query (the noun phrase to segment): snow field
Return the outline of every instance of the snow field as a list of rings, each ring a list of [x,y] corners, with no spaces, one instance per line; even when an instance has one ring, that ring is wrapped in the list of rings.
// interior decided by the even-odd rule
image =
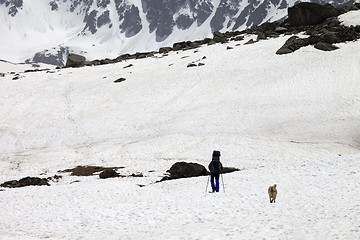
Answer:
[[[303,48],[292,54],[282,56],[274,55],[288,36],[247,45],[235,46],[240,42],[204,47],[194,50],[103,66],[58,70],[51,72],[20,73],[20,80],[13,81],[10,73],[0,79],[0,182],[31,176],[52,176],[62,170],[80,165],[124,166],[118,171],[125,174],[143,172],[145,178],[121,178],[101,180],[98,176],[76,177],[63,174],[63,178],[49,187],[30,187],[15,189],[0,188],[0,239],[97,239],[105,236],[109,239],[360,239],[359,144],[358,130],[360,104],[359,71],[359,41],[339,45],[340,49],[332,52],[321,52],[311,47]],[[217,194],[205,193],[207,177],[174,180],[153,184],[177,161],[195,162],[208,166],[213,149],[221,150],[223,166],[239,167],[241,171],[223,175],[225,190]],[[267,187],[277,183],[278,195],[276,204],[269,204]],[[187,63],[202,62],[204,66],[187,68]],[[116,84],[112,81],[125,76],[126,81]],[[235,48],[226,51],[228,45]]]

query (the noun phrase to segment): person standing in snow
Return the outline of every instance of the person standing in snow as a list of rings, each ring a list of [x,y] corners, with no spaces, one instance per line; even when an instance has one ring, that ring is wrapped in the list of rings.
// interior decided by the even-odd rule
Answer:
[[[220,161],[220,151],[213,151],[212,160],[209,165],[208,168],[210,172],[211,176],[211,181],[212,191],[215,192],[219,192],[219,178],[220,174],[223,169],[222,163]]]

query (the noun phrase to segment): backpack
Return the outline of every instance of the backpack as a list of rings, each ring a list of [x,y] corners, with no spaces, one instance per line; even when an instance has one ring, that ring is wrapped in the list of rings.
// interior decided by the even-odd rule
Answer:
[[[220,151],[213,151],[212,160],[210,164],[209,163],[209,168],[210,172],[216,173],[220,173],[220,172],[222,169],[222,165],[220,161]]]

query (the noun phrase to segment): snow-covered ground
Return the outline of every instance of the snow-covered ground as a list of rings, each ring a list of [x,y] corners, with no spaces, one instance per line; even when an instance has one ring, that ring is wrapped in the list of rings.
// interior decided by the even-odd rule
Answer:
[[[202,47],[195,51],[173,52],[168,55],[101,66],[27,73],[20,73],[19,80],[12,80],[13,73],[0,78],[0,183],[29,176],[51,177],[62,170],[81,165],[122,166],[119,172],[125,174],[140,172],[144,174],[143,178],[127,178],[101,179],[97,176],[77,177],[64,174],[60,181],[49,186],[11,189],[0,188],[0,239],[274,239],[360,239],[360,139],[358,131],[360,123],[360,41],[338,44],[339,50],[324,53],[312,47],[303,48],[292,54],[282,55],[275,54],[289,36],[262,41],[251,45],[242,45],[246,41]],[[224,166],[238,167],[243,171],[223,175],[225,190],[215,194],[205,193],[208,177],[191,178],[154,183],[177,161],[195,162],[207,166],[215,149],[221,151]],[[278,189],[277,203],[269,204],[267,188],[275,183]],[[342,17],[346,25],[359,18],[359,10],[354,18],[353,12]],[[204,66],[186,68],[190,62],[204,63]],[[120,77],[127,78],[123,83],[113,83]],[[133,67],[123,68],[131,63]],[[234,49],[226,50],[228,45]]]

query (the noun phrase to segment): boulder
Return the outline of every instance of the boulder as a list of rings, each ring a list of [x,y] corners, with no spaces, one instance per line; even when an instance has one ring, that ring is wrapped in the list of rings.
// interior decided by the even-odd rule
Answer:
[[[114,83],[118,83],[122,82],[126,80],[126,78],[122,78],[122,77],[114,81]]]
[[[332,51],[337,49],[339,48],[329,43],[320,42],[316,44],[315,43],[314,47],[319,50],[326,51]]]
[[[302,39],[296,36],[293,36],[289,38],[285,43],[276,53],[277,54],[285,54],[293,52],[302,47],[306,45],[306,40],[304,39]]]
[[[297,4],[292,7],[288,8],[288,21],[291,26],[314,25],[324,22],[328,18],[339,16],[340,12],[336,8],[329,4],[323,5],[318,4],[314,3],[302,2]]]
[[[99,175],[99,177],[102,179],[110,178],[119,177],[120,175],[113,169],[108,169],[104,171],[102,171]]]
[[[331,43],[329,44],[336,43],[340,43],[341,41],[340,39],[335,32],[326,32],[320,36],[320,41],[326,43]]]
[[[204,166],[196,163],[178,162],[177,162],[167,171],[170,175],[169,177],[165,177],[165,179],[163,178],[162,180],[176,179],[181,178],[185,178],[201,176],[205,176],[209,174],[209,173]]]
[[[66,64],[66,67],[81,67],[85,65],[85,60],[87,59],[83,56],[75,54],[69,54]]]
[[[276,53],[277,54],[284,54],[291,53],[301,48],[302,47],[307,46],[312,44],[316,44],[319,40],[318,37],[299,38],[300,37],[295,36],[293,36],[289,38],[285,43]]]

